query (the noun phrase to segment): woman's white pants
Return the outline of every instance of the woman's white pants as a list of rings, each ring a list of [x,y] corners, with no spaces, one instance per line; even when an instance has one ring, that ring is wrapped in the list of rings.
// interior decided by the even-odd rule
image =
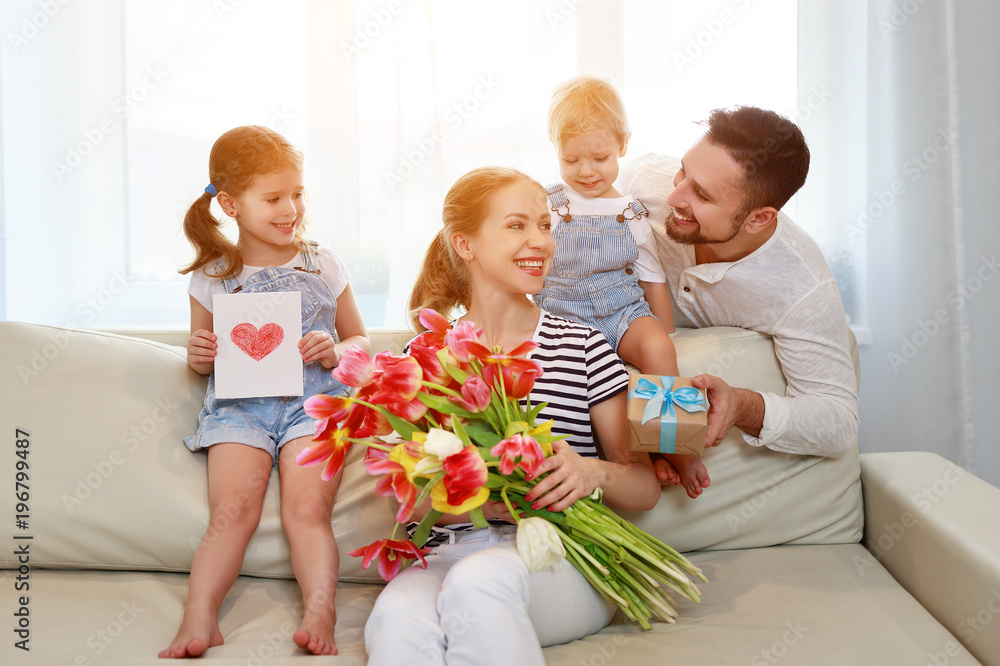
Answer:
[[[541,647],[568,642],[595,633],[611,622],[616,607],[601,596],[566,559],[551,570],[530,573],[517,553],[512,526],[492,527],[458,534],[454,543],[441,545],[427,559],[427,569],[411,565],[387,585],[377,599],[364,631],[369,664],[392,666],[452,664],[544,665]]]

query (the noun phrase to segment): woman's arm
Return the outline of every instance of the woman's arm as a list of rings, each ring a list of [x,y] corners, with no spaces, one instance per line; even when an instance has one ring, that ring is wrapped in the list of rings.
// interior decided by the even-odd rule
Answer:
[[[537,508],[549,507],[557,511],[564,509],[580,498],[589,495],[598,487],[603,489],[605,502],[611,507],[626,510],[649,510],[655,506],[660,496],[660,485],[656,478],[648,454],[628,451],[626,416],[626,393],[622,392],[592,406],[590,412],[594,432],[606,459],[580,457],[565,441],[556,441],[553,454],[538,467],[538,476],[551,471],[526,497]]]

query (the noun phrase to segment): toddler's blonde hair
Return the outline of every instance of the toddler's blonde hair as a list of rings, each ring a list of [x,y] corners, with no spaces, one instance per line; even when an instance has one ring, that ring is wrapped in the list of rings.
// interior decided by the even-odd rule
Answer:
[[[548,135],[554,146],[558,149],[568,140],[574,137],[605,129],[609,130],[620,145],[625,146],[631,135],[627,115],[620,95],[607,79],[589,75],[580,75],[562,83],[554,90],[548,117]]]

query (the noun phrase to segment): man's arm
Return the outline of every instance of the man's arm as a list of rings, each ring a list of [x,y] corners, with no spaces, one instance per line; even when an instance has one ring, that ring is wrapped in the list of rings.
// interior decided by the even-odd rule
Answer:
[[[716,446],[734,425],[741,429],[747,443],[787,453],[839,457],[854,445],[859,424],[856,374],[850,352],[848,330],[836,284],[830,284],[819,288],[795,308],[772,336],[775,350],[787,383],[785,394],[781,395],[731,387],[719,377],[703,375],[693,379],[692,385],[707,390],[710,406],[706,446]]]

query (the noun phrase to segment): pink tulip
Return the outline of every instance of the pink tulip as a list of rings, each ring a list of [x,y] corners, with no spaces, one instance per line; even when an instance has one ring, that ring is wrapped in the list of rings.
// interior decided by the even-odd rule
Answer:
[[[449,349],[454,357],[462,363],[467,363],[472,355],[476,355],[471,350],[484,348],[479,340],[479,333],[482,331],[477,330],[472,322],[466,321],[461,321],[454,328],[445,335],[445,344]]]
[[[500,457],[500,472],[507,477],[519,466],[529,476],[534,474],[537,468],[544,458],[545,454],[536,440],[530,436],[516,434],[492,447],[490,451],[491,455]]]
[[[372,381],[376,369],[372,359],[369,354],[355,344],[348,351],[344,353],[338,365],[332,372],[333,377],[345,385],[357,388],[365,387]]]
[[[432,338],[437,340],[437,346],[443,346],[445,337],[451,329],[450,323],[444,316],[432,309],[422,309],[419,315],[419,320],[423,326],[425,326],[431,334]]]
[[[478,414],[486,410],[491,402],[491,389],[489,384],[479,377],[475,375],[470,375],[461,388],[461,398],[453,398],[453,401],[467,411]]]
[[[350,551],[348,555],[354,557],[363,556],[362,567],[366,569],[370,566],[372,560],[377,558],[379,574],[386,581],[392,580],[398,573],[405,559],[419,559],[422,566],[426,568],[426,561],[424,556],[430,552],[430,548],[419,548],[409,540],[400,540],[380,539],[367,546]]]

